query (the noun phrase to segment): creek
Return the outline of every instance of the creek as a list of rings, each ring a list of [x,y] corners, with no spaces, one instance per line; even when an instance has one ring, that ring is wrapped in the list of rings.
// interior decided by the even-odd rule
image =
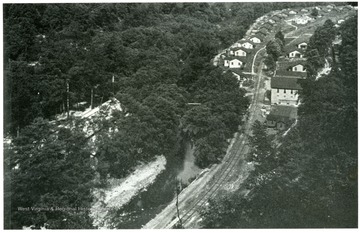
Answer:
[[[176,193],[175,191],[179,180],[181,180],[182,186],[183,188],[189,184],[202,170],[195,165],[194,146],[189,142],[183,142],[180,149],[175,155],[167,159],[166,169],[156,178],[155,182],[135,196],[131,201],[120,209],[115,211],[110,215],[112,219],[113,224],[116,229],[138,229],[140,228],[152,219],[166,207],[174,198]]]

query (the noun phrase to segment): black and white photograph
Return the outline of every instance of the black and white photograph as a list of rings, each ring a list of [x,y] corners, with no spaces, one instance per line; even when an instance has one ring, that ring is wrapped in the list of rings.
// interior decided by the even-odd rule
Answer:
[[[238,229],[242,230],[271,229],[330,229],[357,230],[358,224],[358,1],[352,1],[231,1],[48,1],[4,1],[1,6],[2,60],[2,179],[2,230],[38,230],[181,229]]]

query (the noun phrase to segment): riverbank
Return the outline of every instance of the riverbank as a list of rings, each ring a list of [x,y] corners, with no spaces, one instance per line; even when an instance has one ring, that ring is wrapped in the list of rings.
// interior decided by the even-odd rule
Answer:
[[[155,160],[147,164],[143,164],[136,167],[133,173],[127,177],[123,179],[109,179],[107,188],[101,188],[93,190],[94,195],[96,200],[93,205],[91,209],[91,214],[90,214],[93,219],[93,225],[100,228],[108,229],[113,227],[113,225],[109,219],[109,213],[114,209],[120,209],[126,204],[130,202],[132,198],[136,196],[142,190],[144,190],[155,181],[157,176],[165,170],[166,162],[166,158],[163,156],[157,156]]]

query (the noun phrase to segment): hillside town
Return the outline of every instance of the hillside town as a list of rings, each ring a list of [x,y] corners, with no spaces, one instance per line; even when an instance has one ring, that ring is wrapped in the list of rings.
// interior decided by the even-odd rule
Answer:
[[[307,74],[306,65],[306,59],[305,55],[308,43],[317,25],[319,25],[327,19],[334,21],[336,29],[356,12],[349,6],[338,7],[330,4],[325,6],[304,8],[300,9],[286,9],[270,13],[258,19],[253,28],[246,37],[242,38],[221,54],[219,59],[214,64],[231,70],[241,83],[241,87],[253,80],[251,66],[251,62],[254,58],[254,54],[261,49],[267,46],[268,42],[273,39],[275,34],[280,31],[284,34],[284,47],[281,55],[276,63],[274,70],[270,70],[264,63],[263,67],[264,71],[266,95],[264,96],[265,122],[269,128],[278,130],[285,131],[295,123],[297,118],[297,108],[301,101],[298,93],[302,88],[300,84],[301,80],[306,78]],[[333,53],[338,53],[338,46],[332,46]]]
[[[3,196],[4,230],[65,229],[251,229],[358,228],[358,175],[358,125],[357,2],[263,2],[104,3],[4,4],[4,73]]]

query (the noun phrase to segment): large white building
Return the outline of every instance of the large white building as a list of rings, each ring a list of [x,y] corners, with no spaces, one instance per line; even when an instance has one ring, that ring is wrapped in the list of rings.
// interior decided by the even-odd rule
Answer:
[[[282,105],[297,106],[299,101],[299,96],[298,91],[302,89],[301,85],[299,84],[299,80],[302,80],[297,78],[277,77],[273,77],[271,80],[271,104],[274,105]]]

